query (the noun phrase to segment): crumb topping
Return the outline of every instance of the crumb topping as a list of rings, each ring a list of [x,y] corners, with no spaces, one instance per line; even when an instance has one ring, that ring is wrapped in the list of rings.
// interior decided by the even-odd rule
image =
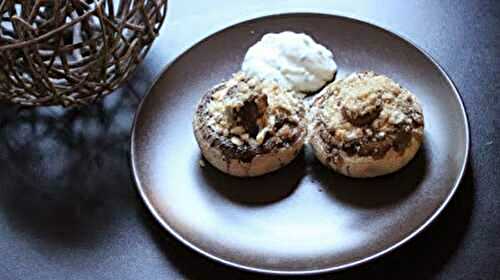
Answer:
[[[382,157],[391,147],[398,151],[403,151],[413,137],[422,137],[424,124],[422,110],[414,95],[384,75],[378,75],[372,72],[353,73],[346,78],[333,83],[325,89],[325,93],[318,97],[313,104],[315,125],[322,126],[321,137],[334,148],[342,150],[351,155],[356,154],[362,156]]]
[[[287,146],[295,142],[300,135],[305,132],[304,121],[305,109],[301,101],[293,92],[284,90],[275,84],[262,82],[255,78],[251,78],[239,71],[229,80],[214,87],[199,105],[198,112],[205,120],[206,129],[210,131],[207,136],[211,133],[217,135],[219,139],[226,139],[230,141],[222,141],[224,145],[232,151],[243,150],[249,152],[256,153],[268,151],[273,147]]]

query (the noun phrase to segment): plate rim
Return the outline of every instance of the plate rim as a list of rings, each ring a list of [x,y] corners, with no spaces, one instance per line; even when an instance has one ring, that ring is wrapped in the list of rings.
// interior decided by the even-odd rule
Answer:
[[[441,213],[449,203],[456,192],[464,176],[470,156],[470,125],[463,98],[459,92],[455,84],[443,67],[426,51],[411,40],[405,36],[388,28],[382,27],[368,20],[362,20],[349,16],[333,13],[307,12],[285,12],[281,13],[274,13],[267,15],[255,17],[234,23],[209,34],[191,45],[174,58],[171,62],[162,67],[161,71],[156,75],[136,109],[134,116],[130,134],[129,155],[129,162],[134,184],[143,202],[158,223],[181,243],[190,249],[212,260],[225,265],[242,270],[247,271],[271,275],[311,275],[344,270],[350,268],[369,262],[397,249],[412,239],[427,228]],[[376,253],[360,259],[342,265],[338,265],[325,268],[305,270],[279,270],[254,267],[227,260],[212,254],[198,247],[178,233],[165,221],[162,218],[150,201],[138,177],[134,150],[135,144],[136,129],[140,112],[146,99],[151,93],[155,86],[167,70],[198,45],[221,33],[240,25],[254,22],[270,18],[289,17],[292,16],[302,17],[306,16],[335,17],[354,22],[371,26],[389,35],[394,36],[410,45],[426,57],[439,71],[445,78],[447,82],[451,87],[459,103],[461,113],[464,119],[465,129],[465,156],[461,166],[459,174],[453,183],[453,187],[443,202],[428,219],[408,235],[392,245]]]

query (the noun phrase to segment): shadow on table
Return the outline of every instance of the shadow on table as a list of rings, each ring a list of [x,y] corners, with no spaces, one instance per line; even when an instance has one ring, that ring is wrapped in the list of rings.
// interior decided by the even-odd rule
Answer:
[[[130,184],[127,160],[130,126],[138,99],[122,89],[99,103],[82,109],[64,110],[56,107],[44,108],[23,108],[4,104],[0,105],[0,209],[11,229],[26,237],[65,246],[88,246],[99,240],[99,235],[117,219],[110,209],[135,198],[130,191]]]
[[[439,273],[460,246],[464,237],[468,230],[473,209],[474,193],[474,178],[472,169],[469,161],[464,178],[454,197],[442,213],[429,227],[408,243],[388,254],[371,262],[343,271],[313,276],[299,277],[303,279],[428,279]],[[215,275],[220,279],[278,279],[282,277],[256,274],[239,270],[217,263],[190,250],[165,232],[154,220],[151,215],[145,214],[144,221],[157,245],[171,263],[188,279],[213,279]]]

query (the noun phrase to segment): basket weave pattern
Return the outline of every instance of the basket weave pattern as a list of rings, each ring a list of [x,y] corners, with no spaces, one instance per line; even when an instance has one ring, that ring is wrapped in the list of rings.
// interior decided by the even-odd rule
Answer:
[[[165,18],[168,0],[1,0],[0,8],[0,100],[29,106],[52,105],[74,106],[92,103],[101,97],[112,92],[130,75],[149,50]]]

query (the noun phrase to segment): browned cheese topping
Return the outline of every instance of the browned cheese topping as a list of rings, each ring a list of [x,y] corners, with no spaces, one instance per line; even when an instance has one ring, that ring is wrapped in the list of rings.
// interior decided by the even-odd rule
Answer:
[[[255,78],[250,78],[239,71],[229,80],[214,87],[200,104],[197,113],[206,120],[205,126],[201,129],[209,142],[220,147],[227,158],[236,158],[249,162],[256,154],[269,152],[274,148],[286,147],[294,143],[301,134],[305,132],[304,120],[305,110],[301,100],[292,92],[283,90],[275,84],[263,83]]]
[[[320,137],[329,145],[333,154],[343,151],[349,155],[370,156],[376,159],[381,158],[392,148],[398,152],[403,152],[413,137],[420,139],[423,134],[424,123],[422,110],[414,95],[387,77],[370,72],[352,74],[345,79],[334,82],[325,89],[325,93],[318,97],[313,104],[313,122],[316,127],[320,126]]]

